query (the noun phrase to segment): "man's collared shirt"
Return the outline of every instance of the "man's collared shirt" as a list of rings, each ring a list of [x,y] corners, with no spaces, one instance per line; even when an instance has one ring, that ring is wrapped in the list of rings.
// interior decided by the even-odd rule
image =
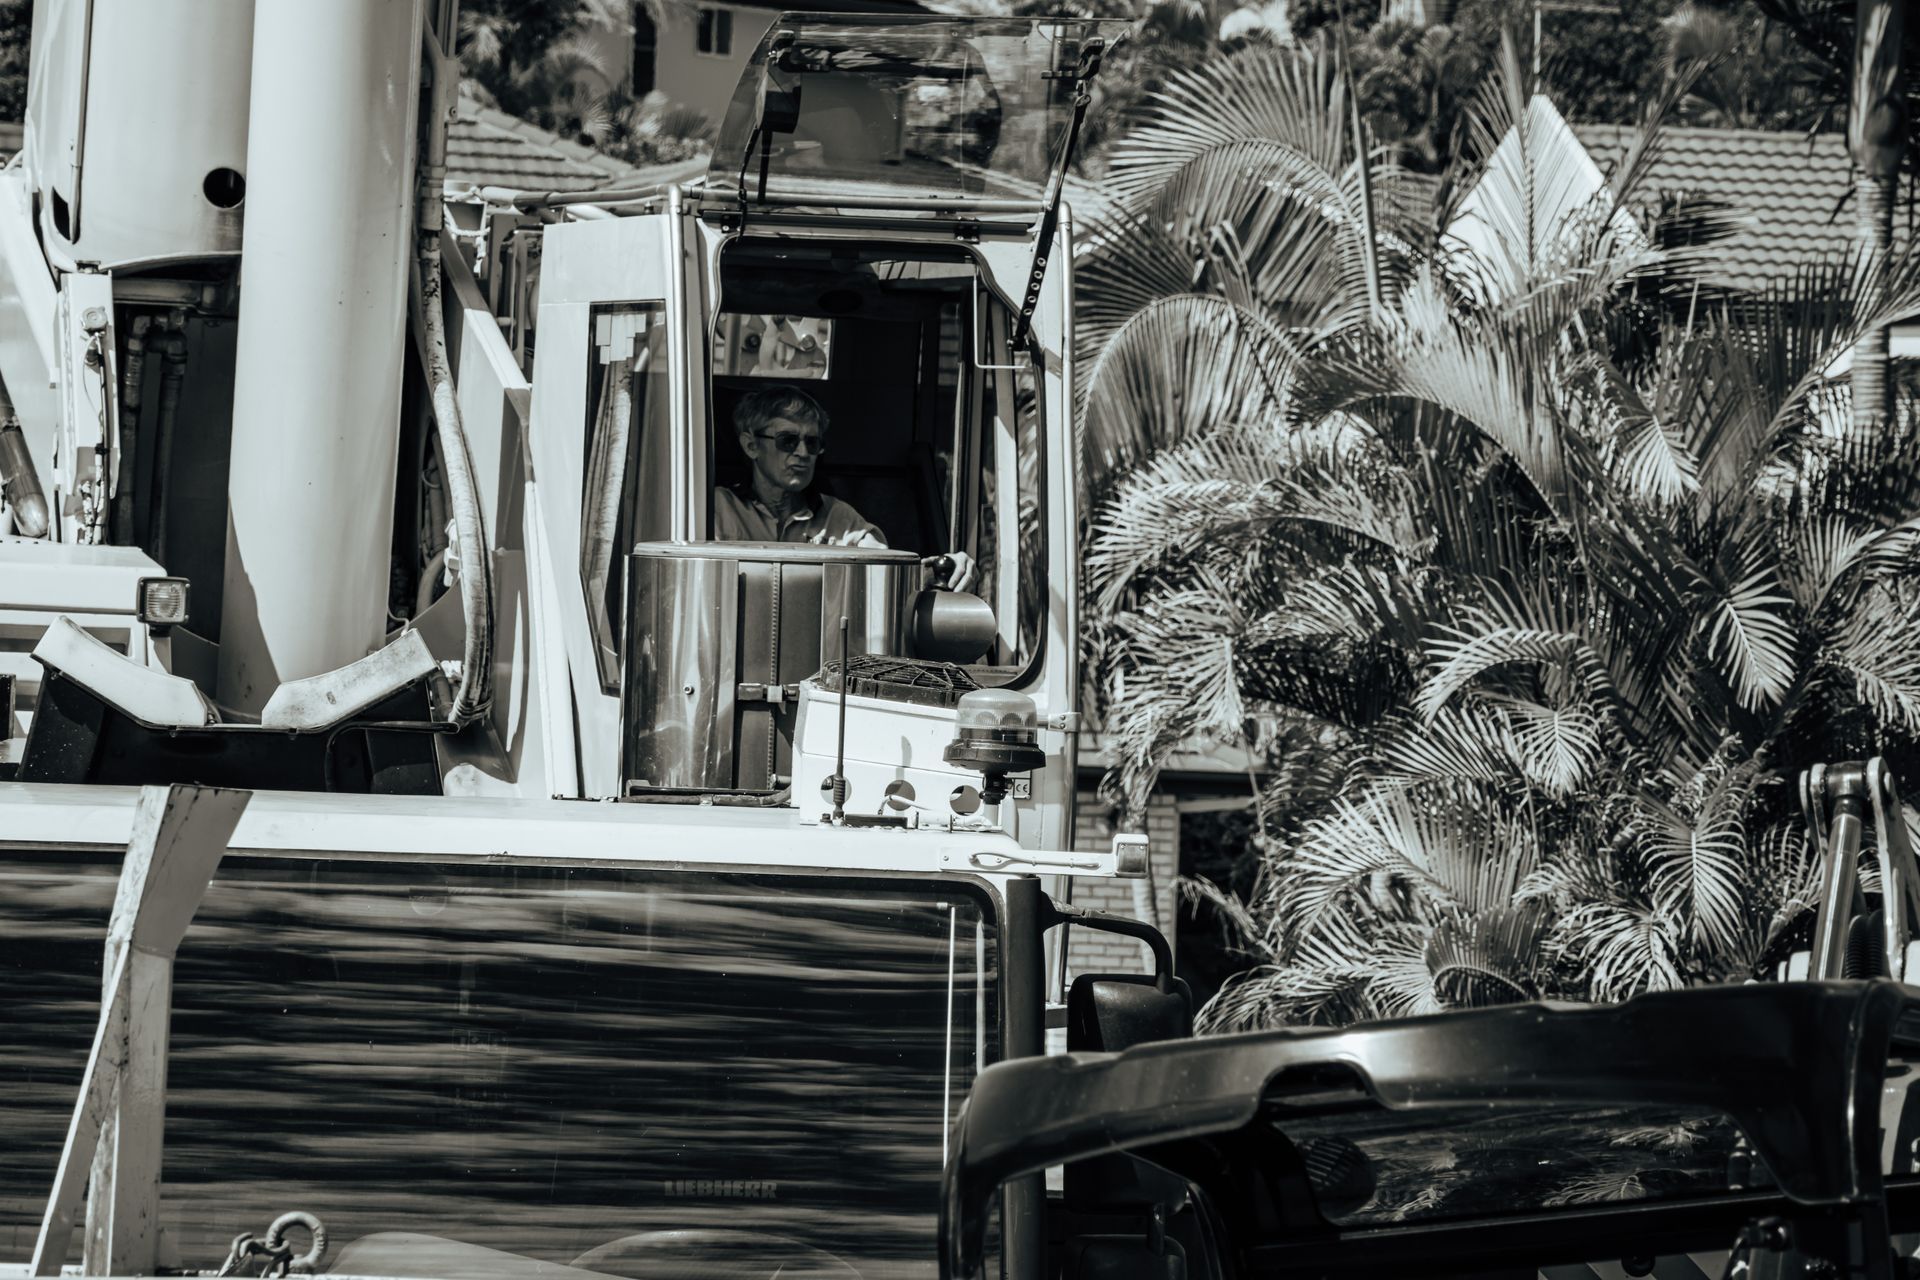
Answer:
[[[781,521],[755,496],[743,498],[731,489],[716,489],[712,536],[717,540],[839,544],[846,540],[858,541],[860,534],[869,534],[884,545],[884,535],[847,503],[827,495],[818,495],[815,506],[798,508]]]

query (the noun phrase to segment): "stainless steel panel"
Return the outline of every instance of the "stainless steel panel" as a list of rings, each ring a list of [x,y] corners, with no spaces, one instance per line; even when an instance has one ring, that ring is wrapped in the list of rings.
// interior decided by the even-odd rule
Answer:
[[[837,661],[840,655],[839,622],[843,615],[849,620],[849,652],[902,655],[906,653],[912,602],[918,586],[918,574],[903,574],[886,565],[832,562],[823,565],[819,632],[820,640],[815,669],[827,661]]]
[[[912,603],[920,575],[917,559],[907,552],[757,543],[657,544],[642,544],[628,557],[623,680],[622,778],[656,787],[769,789],[790,770],[796,705],[783,697],[737,699],[740,683],[783,688],[806,679],[839,654],[838,619],[848,616],[850,652],[901,655],[908,649]]]
[[[739,568],[735,561],[717,558],[675,558],[635,555],[628,560],[623,726],[623,778],[654,787],[732,787],[734,746],[735,648]]]

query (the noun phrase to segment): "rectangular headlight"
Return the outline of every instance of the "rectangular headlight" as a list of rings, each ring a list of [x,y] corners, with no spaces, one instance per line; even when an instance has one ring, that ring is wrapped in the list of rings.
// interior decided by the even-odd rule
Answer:
[[[137,591],[136,613],[140,621],[152,628],[167,628],[184,624],[189,616],[189,581],[181,577],[148,577],[139,579]]]

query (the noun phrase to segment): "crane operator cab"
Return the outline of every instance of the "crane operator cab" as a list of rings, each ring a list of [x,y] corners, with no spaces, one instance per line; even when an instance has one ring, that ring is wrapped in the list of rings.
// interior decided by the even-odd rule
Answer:
[[[1079,20],[811,17],[779,17],[753,55],[722,126],[707,179],[648,198],[629,216],[548,226],[541,240],[531,449],[555,577],[581,625],[566,627],[582,769],[588,792],[640,799],[821,806],[820,788],[836,774],[848,780],[847,809],[946,808],[965,775],[940,759],[961,693],[999,686],[1032,697],[1056,785],[1070,788],[1075,669],[1075,487],[1071,430],[1070,229],[1058,197],[1091,76],[1118,24]],[[1040,807],[1020,840],[1060,848],[1066,833],[1040,831]]]

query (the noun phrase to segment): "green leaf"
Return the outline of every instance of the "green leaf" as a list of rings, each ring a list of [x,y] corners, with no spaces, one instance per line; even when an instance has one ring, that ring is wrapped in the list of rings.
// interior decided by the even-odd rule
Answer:
[[[1857,696],[1884,724],[1920,735],[1920,590],[1905,582],[1895,588],[1875,587],[1864,594],[1857,608],[1834,629],[1821,656],[1822,664],[1838,669],[1850,680]]]
[[[1500,700],[1514,720],[1514,739],[1520,763],[1527,779],[1556,799],[1567,799],[1594,780],[1605,760],[1606,725],[1591,704],[1578,701],[1554,708],[1516,699]]]
[[[1527,1001],[1539,995],[1535,974],[1547,922],[1546,913],[1535,903],[1501,907],[1443,919],[1434,929],[1425,949],[1425,962],[1432,975],[1432,986],[1442,1006],[1450,1008],[1469,1008]]]
[[[1746,906],[1747,847],[1744,820],[1752,785],[1750,771],[1734,771],[1714,785],[1692,817],[1646,794],[1636,803],[1629,829],[1649,870],[1649,885],[1654,905],[1668,916],[1686,921],[1689,936],[1704,945],[1731,949],[1739,946]]]
[[[1082,430],[1087,494],[1098,496],[1120,474],[1150,458],[1156,451],[1227,425],[1274,421],[1287,397],[1294,357],[1286,339],[1262,321],[1217,298],[1188,295],[1154,300],[1126,321],[1087,371]]]
[[[1782,592],[1776,569],[1762,557],[1757,548],[1745,559],[1743,578],[1709,601],[1704,618],[1708,651],[1735,686],[1741,705],[1755,712],[1782,699],[1795,678],[1797,640],[1788,612],[1794,602]]]

